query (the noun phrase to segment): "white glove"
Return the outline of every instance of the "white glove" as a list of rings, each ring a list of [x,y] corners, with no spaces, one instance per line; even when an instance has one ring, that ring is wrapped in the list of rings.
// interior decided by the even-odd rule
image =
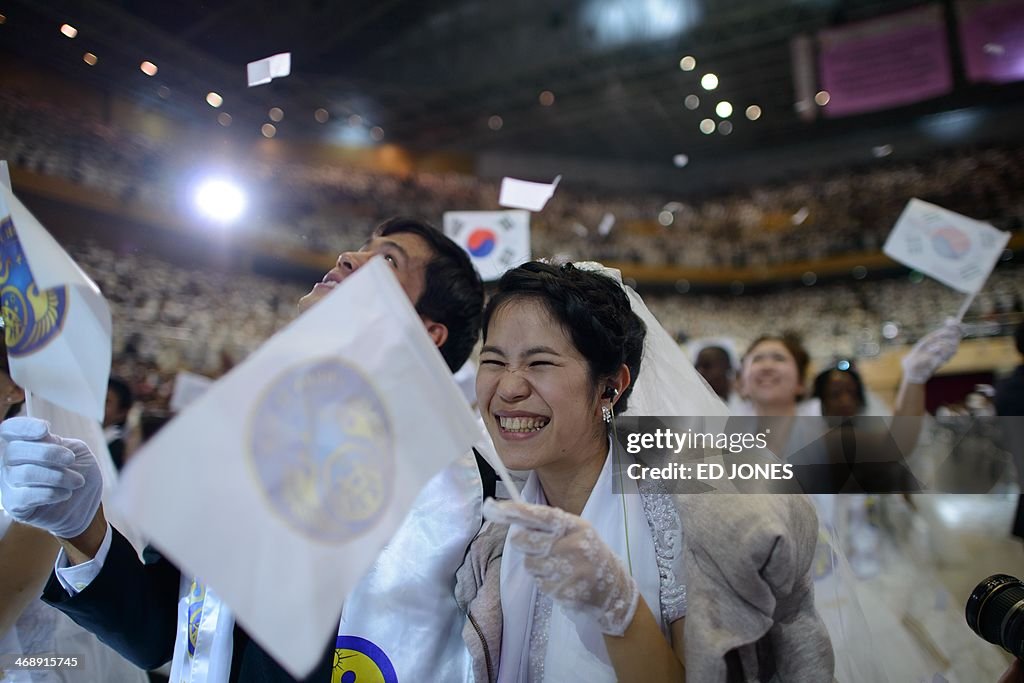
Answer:
[[[92,452],[84,442],[49,434],[49,422],[31,417],[15,417],[0,423],[0,449],[0,496],[7,511],[16,521],[45,530],[60,538],[72,538],[83,533],[96,515],[102,496],[102,478],[98,464]]]
[[[603,633],[614,636],[622,636],[633,619],[639,600],[639,588],[615,554],[601,539],[591,525],[579,517],[553,507],[488,499],[483,506],[483,517],[493,522],[518,526],[509,532],[509,541],[525,555],[524,566],[536,581],[540,590],[567,609],[589,615],[597,620]]]
[[[962,335],[961,325],[953,319],[947,319],[943,326],[922,337],[907,355],[901,361],[906,381],[913,384],[925,384],[937,370],[954,356],[958,348]]]

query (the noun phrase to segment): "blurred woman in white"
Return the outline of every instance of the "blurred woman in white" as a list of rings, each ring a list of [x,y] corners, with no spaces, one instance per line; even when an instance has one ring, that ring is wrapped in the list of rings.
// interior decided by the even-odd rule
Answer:
[[[4,662],[0,662],[0,683],[74,683],[87,680],[122,683],[145,683],[149,680],[146,674],[99,641],[94,635],[83,629],[58,610],[47,605],[39,599],[60,547],[51,534],[37,528],[13,522],[0,502],[0,655],[45,655],[77,658],[77,667],[52,667],[31,671],[20,668],[3,669]],[[25,392],[11,380],[5,347],[0,341],[0,409],[5,410],[4,419],[24,414]],[[4,448],[6,441],[0,440],[0,448]]]

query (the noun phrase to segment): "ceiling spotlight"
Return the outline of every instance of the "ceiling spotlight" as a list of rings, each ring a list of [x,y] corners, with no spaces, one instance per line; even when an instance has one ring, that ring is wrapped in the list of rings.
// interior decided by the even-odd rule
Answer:
[[[501,116],[496,115],[492,115],[488,120],[488,126],[491,130],[496,131],[500,130],[503,126],[503,120]]]
[[[270,123],[266,123],[261,126],[261,132],[264,137],[268,138],[273,138],[276,134],[276,127]]]
[[[814,102],[820,106],[824,106],[828,104],[830,100],[830,94],[826,91],[822,90],[817,93],[814,97]]]
[[[719,78],[713,73],[707,73],[701,79],[701,86],[706,90],[711,91],[716,89],[719,84]]]
[[[722,101],[717,103],[715,111],[718,116],[722,118],[728,118],[733,112],[733,108],[731,104],[727,101]]]
[[[705,118],[700,122],[699,127],[700,131],[705,134],[709,134],[713,133],[716,127],[715,122],[709,118]]]
[[[757,105],[751,105],[746,108],[745,114],[747,118],[752,121],[758,120],[761,116],[762,112],[761,108]]]
[[[700,100],[698,96],[694,94],[689,94],[684,100],[684,106],[688,109],[692,111],[697,109],[700,104]]]
[[[158,71],[158,67],[153,63],[149,61],[143,61],[140,65],[140,70],[145,74],[150,77],[155,76]]]
[[[718,123],[718,130],[721,135],[730,135],[733,131],[733,125],[730,121],[724,120]]]
[[[323,108],[318,108],[314,113],[314,117],[317,122],[322,124],[327,122],[329,119],[329,111]]]
[[[232,122],[232,116],[226,112],[219,113],[217,118],[218,122],[221,126],[226,127],[230,126]]]
[[[658,220],[659,224],[666,227],[671,226],[674,222],[675,216],[672,212],[663,210],[659,213]]]
[[[217,108],[221,106],[223,102],[222,96],[215,92],[210,91],[206,97],[206,102],[212,107]]]
[[[679,66],[680,69],[688,72],[693,70],[696,66],[696,59],[691,56],[685,56],[680,59]]]
[[[539,96],[539,101],[542,106],[548,107],[553,105],[555,101],[555,97],[554,93],[548,90],[542,91]]]
[[[236,184],[227,180],[214,178],[205,181],[197,188],[194,198],[195,205],[201,215],[213,221],[224,224],[232,223],[240,217],[246,207],[246,196],[242,189]]]
[[[157,95],[162,99],[167,99],[170,97],[171,91],[169,87],[165,85],[162,85],[157,88]]]
[[[74,27],[70,25],[65,23],[60,28],[61,33],[68,38],[72,39],[76,37],[79,31]]]
[[[353,114],[348,117],[348,124],[353,127],[362,125],[362,118],[357,114]]]
[[[689,160],[688,156],[685,154],[676,154],[673,158],[674,165],[678,168],[683,168],[688,164]]]
[[[97,56],[90,52],[86,52],[83,56],[83,60],[86,64],[90,66],[94,66],[97,64],[98,60]]]
[[[268,117],[274,122],[279,122],[283,119],[284,115],[283,110],[278,107],[272,107],[268,112]]]
[[[370,131],[370,135],[373,140],[378,142],[382,140],[384,136],[384,130],[379,126],[374,126]]]

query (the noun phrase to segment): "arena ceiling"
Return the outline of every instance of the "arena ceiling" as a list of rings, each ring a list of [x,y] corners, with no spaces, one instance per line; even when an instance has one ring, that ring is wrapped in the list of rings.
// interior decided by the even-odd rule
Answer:
[[[677,153],[716,155],[836,137],[913,120],[941,111],[979,105],[995,106],[1024,100],[1021,87],[966,85],[958,72],[953,95],[899,110],[835,120],[802,121],[795,111],[790,45],[794,36],[919,5],[919,0],[475,0],[227,0],[223,2],[130,0],[0,0],[0,10],[8,18],[0,28],[0,47],[178,115],[214,125],[219,111],[231,112],[233,130],[258,132],[270,107],[281,107],[285,118],[277,125],[279,138],[314,138],[366,144],[373,126],[383,130],[383,140],[419,149],[509,153],[669,163]],[[245,63],[285,50],[293,53],[292,75],[264,86],[245,88]],[[721,100],[733,103],[732,135],[705,135],[697,128]],[[717,74],[720,84],[713,93],[702,90],[698,80],[708,71]],[[221,110],[211,109],[203,100],[210,90],[225,97]],[[142,58],[160,65],[153,79],[138,72]],[[70,41],[56,30],[64,21],[76,26],[80,35]],[[763,109],[761,119],[750,122],[742,113],[752,103]],[[101,56],[96,68],[82,66],[84,49]],[[332,118],[326,125],[314,122],[313,111],[326,107]],[[680,57],[695,56],[697,68],[683,72]],[[698,109],[688,109],[683,102],[691,93],[701,99]],[[544,90],[554,94],[549,107],[539,101]],[[163,84],[171,95],[161,100],[155,93]]]

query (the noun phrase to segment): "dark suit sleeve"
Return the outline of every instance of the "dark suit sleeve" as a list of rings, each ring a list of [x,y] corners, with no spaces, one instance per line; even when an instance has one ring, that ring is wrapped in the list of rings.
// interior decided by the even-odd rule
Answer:
[[[143,564],[128,541],[114,528],[110,549],[100,573],[83,591],[73,596],[69,595],[52,571],[41,599],[63,612],[131,662],[146,670],[157,668],[171,659],[175,642],[180,575],[178,570],[162,557],[151,563]]]

